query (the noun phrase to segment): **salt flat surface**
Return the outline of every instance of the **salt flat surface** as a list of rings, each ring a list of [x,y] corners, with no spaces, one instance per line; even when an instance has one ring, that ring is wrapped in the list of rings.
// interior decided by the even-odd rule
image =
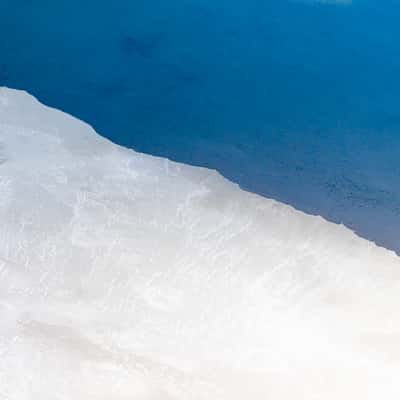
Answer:
[[[0,89],[0,400],[97,399],[107,400],[270,399],[350,399],[398,399],[400,395],[400,334],[399,307],[400,259],[393,253],[360,238],[346,228],[300,212],[278,202],[245,192],[212,170],[186,166],[119,147],[96,134],[89,126],[61,112],[45,107],[24,92]]]

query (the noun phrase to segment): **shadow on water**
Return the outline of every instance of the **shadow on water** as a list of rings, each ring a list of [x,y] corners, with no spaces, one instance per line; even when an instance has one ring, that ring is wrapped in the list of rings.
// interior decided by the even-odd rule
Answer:
[[[394,1],[381,2],[369,0],[334,4],[307,1],[263,0],[238,1],[206,0],[167,2],[156,0],[141,2],[126,0],[104,1],[25,1],[5,0],[0,3],[0,84],[27,90],[49,105],[62,109],[90,123],[98,131],[118,143],[149,153],[167,157],[178,161],[215,168],[244,188],[289,204],[308,213],[320,215],[334,222],[343,223],[365,237],[400,253],[400,199],[400,45],[397,18],[400,8]]]

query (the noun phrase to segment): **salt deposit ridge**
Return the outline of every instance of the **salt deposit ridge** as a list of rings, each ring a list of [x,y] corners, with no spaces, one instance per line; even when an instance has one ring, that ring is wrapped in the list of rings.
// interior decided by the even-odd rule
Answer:
[[[24,92],[0,89],[0,400],[100,399],[104,400],[273,399],[363,400],[400,398],[400,330],[399,309],[400,259],[393,253],[360,238],[346,228],[297,211],[288,206],[245,192],[210,170],[178,164],[118,147],[95,133],[89,126],[67,115],[44,106]]]

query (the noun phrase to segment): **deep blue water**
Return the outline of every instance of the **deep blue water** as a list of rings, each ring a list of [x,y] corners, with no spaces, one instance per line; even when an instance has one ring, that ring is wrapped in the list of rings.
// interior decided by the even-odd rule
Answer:
[[[266,0],[112,0],[0,0],[0,85],[26,89],[47,104],[64,110],[90,123],[100,133],[119,143],[147,153],[165,156],[178,161],[215,168],[246,189],[283,201],[309,213],[321,215],[330,220],[344,223],[363,236],[400,252],[400,23],[400,2],[388,0],[355,0],[350,4],[330,4],[313,1]]]

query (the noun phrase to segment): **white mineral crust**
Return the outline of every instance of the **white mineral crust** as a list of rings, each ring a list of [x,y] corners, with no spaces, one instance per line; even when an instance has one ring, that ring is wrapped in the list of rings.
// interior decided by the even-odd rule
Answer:
[[[360,238],[346,228],[297,211],[288,206],[241,190],[212,170],[187,166],[121,148],[95,133],[89,126],[59,111],[45,107],[28,94],[4,88],[0,90],[0,400],[312,400],[399,400],[400,392],[400,259],[393,253]]]

